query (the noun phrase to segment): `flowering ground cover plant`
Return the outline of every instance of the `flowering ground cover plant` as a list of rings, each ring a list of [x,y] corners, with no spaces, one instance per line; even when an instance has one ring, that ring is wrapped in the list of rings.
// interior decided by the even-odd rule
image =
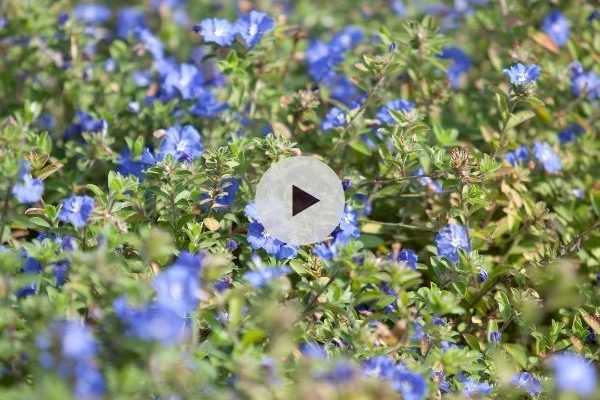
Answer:
[[[447,1],[249,1],[169,0],[85,2],[3,0],[0,7],[0,399],[450,399],[475,398],[598,399],[600,312],[600,13],[593,1],[489,0]],[[275,160],[302,154],[321,158],[343,179],[347,205],[339,227],[322,243],[298,248],[269,235],[259,220],[253,201],[256,182]]]

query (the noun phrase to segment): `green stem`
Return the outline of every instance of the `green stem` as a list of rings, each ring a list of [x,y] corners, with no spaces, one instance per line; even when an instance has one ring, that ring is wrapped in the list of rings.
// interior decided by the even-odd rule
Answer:
[[[0,217],[0,243],[4,242],[3,241],[3,235],[7,220],[9,205],[10,199],[11,189],[14,184],[15,178],[12,178],[8,183],[2,208],[2,213]]]
[[[329,279],[325,285],[321,287],[317,293],[311,299],[304,308],[303,312],[301,314],[301,318],[304,318],[313,308],[318,299],[329,287],[339,276],[342,269],[340,268],[336,268],[329,277]]]
[[[356,185],[356,187],[360,187],[365,186],[371,184],[375,185],[389,183],[401,182],[403,181],[419,179],[429,177],[427,178],[435,179],[445,176],[442,174],[434,174],[430,175],[419,175],[407,176],[396,178],[375,178],[371,180],[366,180]]]
[[[376,82],[374,86],[372,86],[368,92],[364,101],[354,115],[350,119],[345,127],[340,134],[340,139],[333,148],[334,152],[337,152],[337,148],[340,143],[343,143],[342,159],[345,159],[345,154],[347,147],[345,141],[343,140],[352,127],[357,118],[365,111],[369,104],[372,99],[373,95],[383,86],[386,77],[386,73],[392,63],[390,62],[385,65],[385,66],[378,77]]]
[[[398,227],[413,230],[419,230],[431,232],[436,232],[436,231],[430,228],[408,224],[403,223],[399,222],[385,222],[367,219],[363,219],[362,221],[369,223],[378,224],[384,226],[394,227]]]

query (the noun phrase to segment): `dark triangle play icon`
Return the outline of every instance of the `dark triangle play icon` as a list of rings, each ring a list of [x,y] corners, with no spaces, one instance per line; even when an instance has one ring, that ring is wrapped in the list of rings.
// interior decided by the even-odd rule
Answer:
[[[306,192],[294,185],[292,185],[292,217],[300,213],[310,207],[319,202],[320,200]]]

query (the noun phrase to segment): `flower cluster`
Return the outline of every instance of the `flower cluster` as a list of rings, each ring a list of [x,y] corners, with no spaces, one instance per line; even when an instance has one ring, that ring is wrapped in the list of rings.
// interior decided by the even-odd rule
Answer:
[[[205,42],[214,43],[220,46],[230,46],[238,35],[247,48],[253,48],[259,43],[263,36],[274,28],[275,24],[274,20],[268,15],[262,12],[252,10],[249,14],[241,16],[236,22],[232,23],[224,19],[214,18],[209,18],[204,20],[194,27],[194,30],[202,36]]]
[[[153,280],[152,285],[156,293],[154,301],[137,308],[129,305],[126,298],[121,297],[115,300],[113,307],[115,313],[126,327],[126,331],[131,335],[144,340],[158,341],[164,344],[170,344],[180,342],[188,337],[190,329],[190,316],[198,304],[201,296],[201,288],[199,280],[203,254],[194,255],[184,251],[173,264],[158,274]]]
[[[38,336],[36,342],[38,348],[40,352],[40,363],[45,369],[56,372],[66,379],[72,381],[72,388],[74,397],[84,399],[98,399],[104,396],[106,389],[105,379],[97,364],[98,344],[91,331],[88,327],[77,321],[60,321],[52,324],[48,331]]]

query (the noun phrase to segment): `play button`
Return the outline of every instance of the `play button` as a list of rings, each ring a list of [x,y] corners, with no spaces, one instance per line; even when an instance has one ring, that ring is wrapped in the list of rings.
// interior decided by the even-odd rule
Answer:
[[[294,185],[292,185],[292,216],[294,216],[315,204],[320,200]]]
[[[304,245],[319,242],[328,238],[332,232],[338,225],[343,214],[345,201],[341,182],[333,170],[315,157],[300,156],[283,159],[272,165],[262,177],[257,187],[255,201],[258,218],[268,234],[286,243],[294,245]]]

